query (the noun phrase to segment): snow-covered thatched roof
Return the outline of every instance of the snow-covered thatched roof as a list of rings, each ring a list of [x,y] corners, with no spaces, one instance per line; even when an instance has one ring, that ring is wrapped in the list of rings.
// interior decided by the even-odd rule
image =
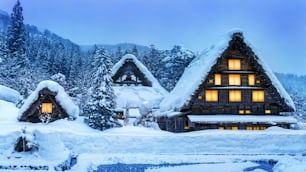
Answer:
[[[23,105],[19,111],[18,119],[20,119],[24,112],[28,110],[33,103],[39,98],[39,92],[45,88],[46,88],[55,93],[56,93],[55,99],[62,107],[67,113],[70,116],[75,118],[76,117],[79,115],[79,110],[78,106],[75,105],[65,91],[64,88],[57,83],[53,81],[47,80],[40,82],[34,92],[28,97]]]
[[[145,76],[152,84],[152,87],[159,92],[166,94],[167,92],[160,84],[156,78],[153,75],[147,68],[147,67],[142,64],[134,55],[130,54],[126,54],[113,66],[112,71],[112,73],[114,76],[123,65],[127,59],[132,60],[133,62],[136,66]]]
[[[22,99],[22,97],[19,92],[13,89],[6,87],[2,85],[0,85],[0,100],[2,100],[16,104],[17,103]]]
[[[179,111],[186,105],[188,105],[194,93],[205,80],[208,74],[221,56],[222,54],[227,48],[232,37],[234,33],[243,33],[239,30],[235,30],[230,32],[226,34],[222,40],[218,43],[205,50],[191,62],[189,66],[185,70],[182,76],[178,82],[175,87],[161,103],[160,106],[162,114],[164,112]],[[256,59],[258,63],[263,67],[265,73],[270,79],[273,85],[282,98],[284,98],[285,102],[290,108],[295,109],[294,103],[286,91],[281,84],[272,71],[264,62],[260,57],[258,52],[256,52],[254,47],[244,38],[244,42],[251,48],[258,57]]]

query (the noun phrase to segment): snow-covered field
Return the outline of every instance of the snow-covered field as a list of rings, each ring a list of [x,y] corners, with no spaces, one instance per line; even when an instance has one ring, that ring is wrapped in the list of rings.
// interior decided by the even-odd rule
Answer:
[[[289,130],[277,128],[270,128],[264,131],[228,131],[210,130],[187,133],[173,133],[145,128],[128,126],[126,127],[110,129],[103,132],[89,128],[83,121],[81,117],[74,121],[62,120],[47,124],[36,124],[21,122],[17,122],[18,109],[11,103],[0,101],[0,171],[7,168],[23,171],[31,167],[38,167],[42,171],[53,171],[62,164],[72,164],[70,171],[93,171],[98,169],[103,172],[104,165],[115,164],[133,164],[137,167],[141,164],[149,164],[149,166],[142,171],[159,172],[167,171],[183,172],[187,171],[267,171],[271,170],[284,172],[291,171],[298,172],[306,171],[306,130]],[[14,152],[14,145],[17,139],[21,134],[21,130],[26,127],[28,134],[35,134],[36,141],[39,145],[39,150],[32,153],[18,153]],[[271,161],[276,163],[270,163],[271,167],[267,168],[261,164],[266,164]],[[70,158],[71,157],[76,157],[76,162]]]

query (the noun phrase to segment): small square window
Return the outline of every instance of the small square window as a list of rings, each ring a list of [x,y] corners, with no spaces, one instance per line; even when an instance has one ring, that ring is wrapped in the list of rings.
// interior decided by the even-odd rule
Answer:
[[[41,110],[42,113],[52,113],[52,103],[42,103]]]
[[[271,114],[271,110],[267,109],[266,111],[265,109],[265,114]]]

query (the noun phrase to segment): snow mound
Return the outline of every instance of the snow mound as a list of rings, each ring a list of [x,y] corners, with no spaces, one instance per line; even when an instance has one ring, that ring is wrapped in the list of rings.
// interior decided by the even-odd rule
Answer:
[[[13,89],[6,87],[2,85],[0,85],[0,100],[2,100],[16,104],[17,103],[22,99],[22,98],[19,92]]]
[[[163,101],[162,101],[160,106],[162,114],[166,112],[175,111],[180,111],[182,107],[188,104],[191,98],[194,93],[204,81],[211,69],[216,63],[218,59],[228,46],[229,41],[231,40],[234,33],[242,33],[242,30],[236,29],[231,31],[224,35],[221,41],[207,49],[204,50],[200,55],[195,58],[185,70],[182,76],[178,82],[175,87]],[[284,98],[287,105],[293,109],[295,109],[295,106],[291,98],[283,87],[270,68],[265,64],[260,55],[252,45],[249,42],[245,37],[244,39],[245,43],[252,49],[258,58],[257,61],[263,68],[268,77],[271,79],[272,83],[277,90],[281,97]]]
[[[150,102],[150,104],[154,107],[158,107],[161,101],[165,95],[163,91],[161,93],[159,89],[151,88],[153,87],[137,86],[114,86],[113,88],[116,96],[117,108],[123,108],[128,106],[131,107],[140,107],[142,103],[146,102]]]
[[[69,116],[75,117],[76,118],[79,114],[79,110],[78,106],[75,105],[65,91],[64,88],[57,83],[53,81],[49,80],[46,80],[39,83],[36,89],[27,99],[24,104],[19,111],[18,119],[20,119],[20,118],[25,111],[38,99],[39,91],[40,91],[45,88],[47,88],[51,91],[57,93],[57,94],[55,97],[57,102],[62,106]]]

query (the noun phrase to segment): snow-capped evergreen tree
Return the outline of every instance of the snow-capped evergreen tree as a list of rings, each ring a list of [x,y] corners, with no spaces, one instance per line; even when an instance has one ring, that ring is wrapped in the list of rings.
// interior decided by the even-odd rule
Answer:
[[[112,84],[111,71],[112,64],[109,56],[105,50],[97,47],[93,55],[93,59],[96,63],[93,72],[92,77],[93,75],[92,82],[92,93],[88,101],[87,105],[84,109],[85,116],[87,116],[85,122],[91,127],[97,129],[104,130],[113,126],[114,124],[112,120],[113,111],[115,107],[115,98],[114,91],[111,85]]]
[[[8,85],[13,88],[17,89],[24,97],[28,96],[29,89],[31,89],[31,75],[29,62],[28,58],[26,54],[26,36],[25,27],[23,21],[23,17],[21,3],[17,0],[17,2],[13,8],[13,11],[11,15],[11,22],[8,29],[7,34],[7,38],[6,45],[8,53],[7,62],[7,66],[6,70],[7,74]]]

